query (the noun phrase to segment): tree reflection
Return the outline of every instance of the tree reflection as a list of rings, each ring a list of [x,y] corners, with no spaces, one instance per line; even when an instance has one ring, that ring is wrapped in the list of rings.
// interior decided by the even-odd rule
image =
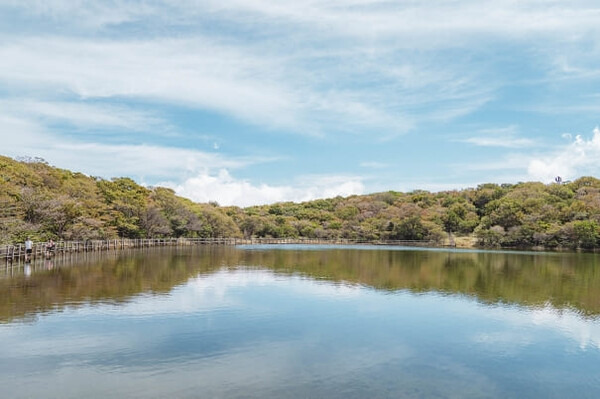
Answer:
[[[250,267],[270,270],[277,274],[302,276],[339,283],[358,284],[388,291],[407,290],[414,292],[440,292],[451,294],[468,295],[484,303],[512,303],[524,306],[545,306],[549,304],[558,309],[573,309],[585,316],[594,317],[600,314],[600,272],[598,266],[599,258],[596,254],[550,253],[464,252],[407,249],[403,250],[340,248],[260,248],[208,247],[186,248],[158,248],[109,254],[87,254],[32,265],[28,272],[7,266],[0,278],[0,322],[31,319],[37,314],[85,303],[106,302],[117,303],[126,301],[139,294],[165,295],[192,277],[213,273],[224,268]]]

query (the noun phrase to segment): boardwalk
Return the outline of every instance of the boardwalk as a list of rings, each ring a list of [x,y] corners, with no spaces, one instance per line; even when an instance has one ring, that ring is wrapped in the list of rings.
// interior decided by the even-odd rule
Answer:
[[[402,241],[394,240],[378,241],[338,239],[294,238],[251,238],[247,239],[237,238],[158,238],[154,239],[124,239],[102,240],[72,241],[60,241],[55,243],[55,248],[52,255],[59,256],[66,254],[82,252],[113,251],[132,248],[140,248],[166,246],[211,245],[243,245],[276,244],[280,245],[291,244],[326,245],[385,245],[408,246],[439,246],[439,243],[431,241]],[[0,246],[0,259],[8,262],[24,260],[25,256],[25,248],[24,244]],[[45,242],[38,242],[33,244],[32,259],[41,258],[48,255]]]

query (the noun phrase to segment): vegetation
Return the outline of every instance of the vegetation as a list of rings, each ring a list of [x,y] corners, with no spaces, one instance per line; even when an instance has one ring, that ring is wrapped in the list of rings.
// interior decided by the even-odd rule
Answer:
[[[322,199],[301,203],[290,202],[244,208],[219,206],[215,203],[199,204],[177,196],[171,189],[142,187],[129,178],[101,179],[52,167],[40,159],[20,161],[0,156],[0,243],[23,241],[27,234],[36,240],[57,239],[135,238],[168,236],[173,237],[232,237],[341,238],[367,240],[428,240],[441,242],[449,237],[471,236],[478,245],[489,247],[529,247],[594,249],[600,247],[600,180],[592,177],[583,177],[571,182],[545,185],[535,182],[512,184],[485,184],[465,190],[434,193],[420,190],[404,193],[392,191],[367,195]]]
[[[174,191],[166,188],[145,188],[128,178],[118,178],[106,180],[52,167],[39,159],[19,162],[6,157],[0,157],[0,236],[0,242],[23,241],[27,235],[36,240],[58,239],[79,240],[124,237],[129,238],[154,237],[219,237],[223,236],[238,237],[241,233],[231,217],[225,213],[225,209],[206,204],[198,204],[175,195]]]

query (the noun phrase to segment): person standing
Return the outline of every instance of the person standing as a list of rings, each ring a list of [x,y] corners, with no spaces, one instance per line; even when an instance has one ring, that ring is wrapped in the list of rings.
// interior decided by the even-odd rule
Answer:
[[[46,256],[47,258],[53,256],[55,249],[55,244],[53,240],[51,238],[50,240],[46,245]]]
[[[25,259],[27,262],[30,258],[32,253],[33,243],[29,237],[27,237],[25,243],[25,250],[26,254]]]

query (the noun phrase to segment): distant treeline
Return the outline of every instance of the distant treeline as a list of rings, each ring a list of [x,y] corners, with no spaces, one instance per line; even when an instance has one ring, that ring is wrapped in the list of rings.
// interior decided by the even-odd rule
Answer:
[[[600,180],[592,177],[583,177],[571,182],[547,185],[536,182],[512,184],[483,184],[475,188],[434,193],[420,190],[404,193],[392,191],[367,195],[322,199],[300,203],[289,202],[243,208],[231,206],[223,207],[216,203],[200,204],[178,196],[171,189],[158,187],[148,188],[139,185],[129,178],[103,179],[52,167],[39,158],[20,161],[0,156],[0,243],[21,242],[28,236],[36,240],[60,239],[75,240],[117,238],[180,237],[273,237],[341,238],[367,240],[429,240],[441,242],[449,237],[471,237],[477,245],[488,247],[600,248]]]

